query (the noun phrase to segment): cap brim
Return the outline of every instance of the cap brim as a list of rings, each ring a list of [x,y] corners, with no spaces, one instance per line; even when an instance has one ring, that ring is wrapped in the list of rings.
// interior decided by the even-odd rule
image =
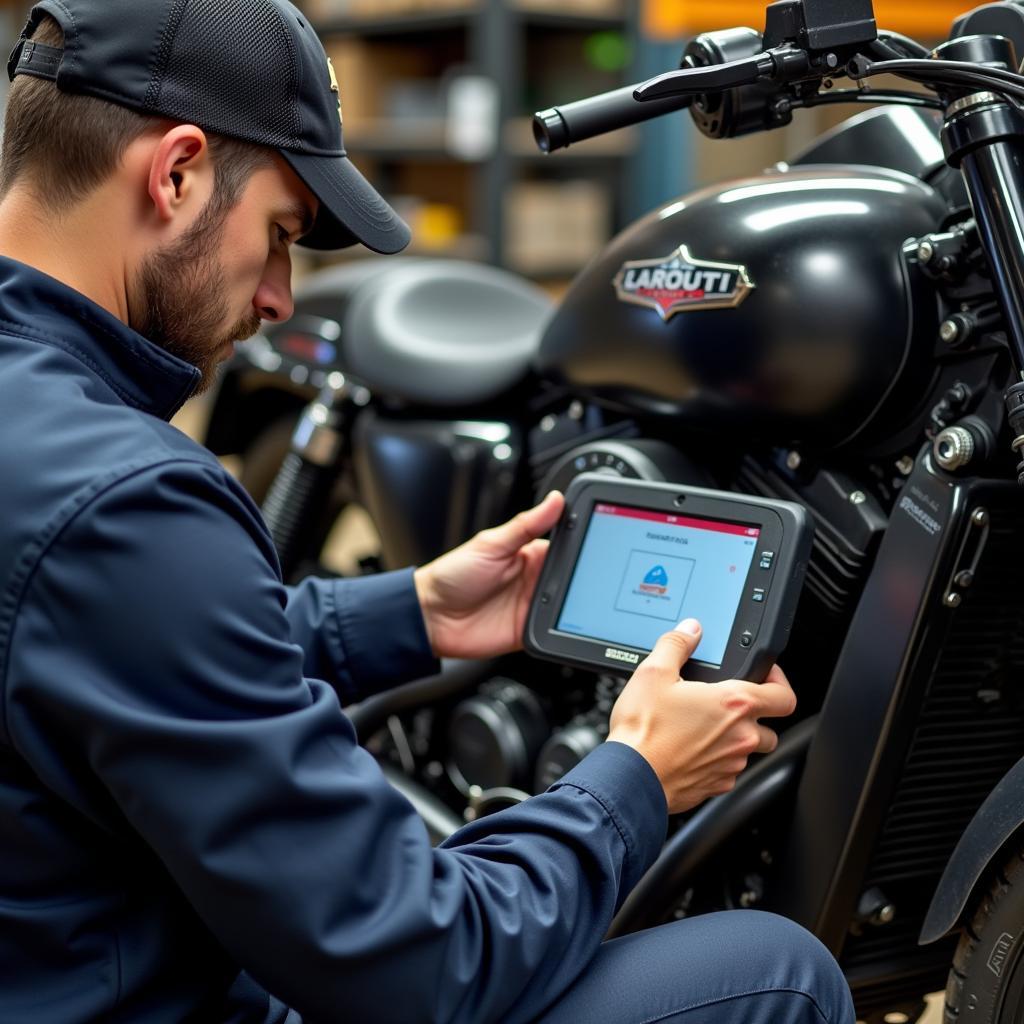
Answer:
[[[297,243],[316,250],[336,250],[360,243],[379,253],[394,254],[406,248],[411,238],[411,230],[345,156],[323,156],[300,154],[282,150],[281,154],[322,204],[313,230]]]

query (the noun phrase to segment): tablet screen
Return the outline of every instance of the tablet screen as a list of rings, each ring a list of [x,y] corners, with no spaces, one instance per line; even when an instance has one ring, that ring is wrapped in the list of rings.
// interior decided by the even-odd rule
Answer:
[[[722,663],[761,531],[752,525],[678,515],[629,506],[597,503],[594,508],[556,627],[560,632],[645,650],[652,649],[659,636],[689,616],[701,620],[703,635],[694,657],[717,668]]]

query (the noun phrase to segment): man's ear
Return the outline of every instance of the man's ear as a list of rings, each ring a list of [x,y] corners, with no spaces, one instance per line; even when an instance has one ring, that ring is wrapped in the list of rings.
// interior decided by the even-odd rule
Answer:
[[[203,130],[193,125],[184,124],[176,126],[163,135],[152,155],[148,183],[148,193],[160,222],[169,222],[184,209],[194,205],[204,206],[212,185],[213,170],[208,142]]]

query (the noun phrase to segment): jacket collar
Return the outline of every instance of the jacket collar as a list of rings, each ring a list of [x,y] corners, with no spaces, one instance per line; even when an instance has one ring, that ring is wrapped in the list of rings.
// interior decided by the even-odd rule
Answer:
[[[168,421],[197,388],[201,376],[198,369],[170,354],[131,329],[114,316],[75,290],[26,264],[0,256],[0,331],[19,334],[55,345],[80,360],[89,371],[106,381],[125,403]]]

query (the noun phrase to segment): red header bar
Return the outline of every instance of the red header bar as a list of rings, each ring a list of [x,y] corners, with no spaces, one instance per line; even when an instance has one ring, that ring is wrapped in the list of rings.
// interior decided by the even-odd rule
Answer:
[[[753,538],[759,537],[760,528],[712,520],[698,519],[643,509],[599,503],[595,507],[595,514],[611,515],[654,522],[664,525],[710,531]]]

